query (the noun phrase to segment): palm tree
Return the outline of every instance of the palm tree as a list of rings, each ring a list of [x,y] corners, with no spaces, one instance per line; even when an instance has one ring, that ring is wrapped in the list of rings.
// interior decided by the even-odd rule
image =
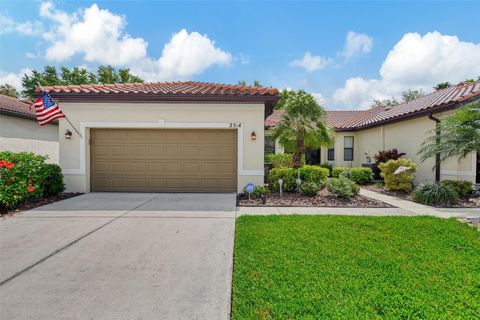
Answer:
[[[284,109],[283,119],[275,129],[273,133],[273,137],[280,140],[278,141],[288,149],[293,150],[293,155],[294,167],[299,168],[303,162],[301,160],[307,148],[318,148],[322,146],[329,146],[333,143],[334,139],[333,131],[326,126],[326,111],[319,105],[314,97],[302,90],[296,91],[284,90],[280,95],[280,99],[277,105],[277,109]]]
[[[422,161],[440,154],[440,160],[443,161],[449,158],[457,156],[464,157],[470,153],[480,151],[480,101],[475,101],[462,107],[452,116],[442,121],[438,124],[436,129],[432,130],[429,137],[422,143],[419,153]]]

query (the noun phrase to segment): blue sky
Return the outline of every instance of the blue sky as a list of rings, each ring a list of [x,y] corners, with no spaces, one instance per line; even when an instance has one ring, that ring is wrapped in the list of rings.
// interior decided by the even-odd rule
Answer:
[[[310,2],[238,1],[220,2],[106,1],[2,1],[0,9],[0,82],[9,82],[18,86],[22,73],[48,65],[84,66],[93,70],[100,64],[112,64],[118,67],[128,67],[149,81],[177,80],[191,80],[232,83],[242,80],[250,82],[256,79],[265,85],[280,88],[305,89],[314,94],[329,109],[352,109],[365,108],[371,100],[396,96],[408,88],[419,88],[429,92],[434,84],[443,81],[455,82],[480,76],[480,1],[428,1],[416,2],[400,1]]]

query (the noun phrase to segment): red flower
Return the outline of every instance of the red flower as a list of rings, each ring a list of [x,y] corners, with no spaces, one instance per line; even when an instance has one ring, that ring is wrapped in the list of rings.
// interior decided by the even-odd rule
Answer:
[[[35,191],[36,188],[34,186],[30,185],[29,185],[27,189],[28,192],[30,193],[34,191]]]
[[[4,167],[6,163],[4,160],[0,160],[0,167]]]
[[[12,169],[14,166],[15,165],[11,162],[7,162],[3,165],[8,169]]]

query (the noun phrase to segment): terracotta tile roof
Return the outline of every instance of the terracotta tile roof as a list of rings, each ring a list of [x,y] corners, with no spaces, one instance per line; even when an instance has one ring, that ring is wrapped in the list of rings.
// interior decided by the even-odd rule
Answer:
[[[365,111],[327,111],[327,125],[332,128],[348,119],[361,114]],[[285,110],[278,109],[274,110],[272,114],[266,118],[265,123],[265,127],[269,128],[274,127],[278,125],[282,119]]]
[[[168,82],[146,83],[107,84],[51,86],[43,87],[44,90],[51,93],[88,94],[144,94],[157,95],[212,96],[277,96],[279,92],[274,88],[259,87],[200,82],[187,81],[185,82]],[[37,88],[38,93],[41,88]]]
[[[29,118],[36,119],[35,115],[35,111],[29,109],[30,103],[25,101],[20,100],[9,96],[0,95],[0,113],[8,114],[11,115],[15,115]]]
[[[456,107],[454,106],[470,100],[480,98],[480,81],[472,83],[460,83],[445,89],[435,91],[431,93],[412,101],[392,107],[380,106],[361,111],[327,111],[327,124],[332,128],[336,130],[355,130],[374,126],[383,123],[413,116],[432,111],[433,112],[448,106]],[[266,119],[265,124],[266,127],[273,127],[277,125],[281,119],[282,110],[275,110],[273,114]]]

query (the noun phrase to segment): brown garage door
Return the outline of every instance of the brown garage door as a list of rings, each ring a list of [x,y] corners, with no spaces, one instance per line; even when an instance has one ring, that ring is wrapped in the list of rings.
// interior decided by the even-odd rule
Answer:
[[[169,192],[236,192],[237,182],[237,135],[236,130],[208,129],[91,129],[91,191],[98,191]]]

